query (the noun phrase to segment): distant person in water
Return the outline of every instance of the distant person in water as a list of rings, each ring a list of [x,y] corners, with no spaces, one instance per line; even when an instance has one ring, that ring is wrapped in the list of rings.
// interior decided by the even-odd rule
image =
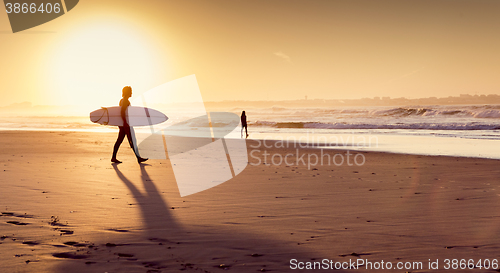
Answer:
[[[249,134],[248,136],[247,124],[247,120],[245,112],[246,111],[242,111],[241,118],[242,127],[241,132],[241,138],[243,135],[243,129],[245,129],[246,138],[248,138]]]
[[[127,108],[130,104],[129,99],[132,95],[132,88],[129,86],[127,86],[122,89],[122,98],[119,105],[121,106],[121,115],[123,122],[123,126],[119,126],[119,134],[114,146],[113,155],[111,161],[114,163],[122,163],[116,157],[119,148],[126,135],[128,140],[130,146],[133,150],[136,156],[138,163],[144,162],[149,159],[140,157],[134,146],[131,130],[131,128],[128,123],[126,118]]]

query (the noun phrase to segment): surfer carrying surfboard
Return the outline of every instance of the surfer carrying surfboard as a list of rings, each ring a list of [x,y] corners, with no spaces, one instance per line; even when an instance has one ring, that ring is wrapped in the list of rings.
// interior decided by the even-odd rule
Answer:
[[[145,162],[149,158],[142,158],[137,151],[133,142],[132,134],[132,130],[128,123],[126,118],[127,108],[130,104],[129,98],[132,96],[132,88],[129,86],[125,86],[122,90],[122,97],[123,97],[120,101],[121,113],[121,117],[123,121],[123,126],[119,126],[119,132],[118,137],[114,145],[113,155],[111,161],[111,162],[116,163],[122,163],[116,157],[119,148],[125,137],[126,136],[128,140],[130,146],[133,150],[137,158],[138,163]]]

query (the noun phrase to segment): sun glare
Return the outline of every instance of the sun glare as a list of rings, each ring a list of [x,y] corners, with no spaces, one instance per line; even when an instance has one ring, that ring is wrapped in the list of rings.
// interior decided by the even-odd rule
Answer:
[[[74,105],[98,107],[103,106],[117,105],[121,95],[122,86],[131,85],[135,91],[143,91],[158,84],[154,78],[159,67],[157,54],[148,43],[147,38],[133,29],[129,29],[121,25],[100,22],[89,26],[88,24],[57,43],[50,57],[45,78],[50,89],[48,96],[52,99],[51,104],[62,105]]]

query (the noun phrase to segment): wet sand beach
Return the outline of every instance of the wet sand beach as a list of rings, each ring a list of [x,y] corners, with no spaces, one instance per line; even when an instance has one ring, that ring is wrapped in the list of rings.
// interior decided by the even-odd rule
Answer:
[[[186,197],[180,197],[169,160],[151,160],[142,165],[138,165],[131,149],[122,144],[118,158],[125,163],[112,166],[110,158],[116,133],[0,131],[0,173],[0,267],[2,272],[169,272],[182,270],[189,272],[292,272],[312,270],[293,270],[290,260],[313,263],[327,259],[337,263],[360,259],[376,262],[423,262],[423,269],[392,270],[396,272],[444,272],[444,259],[498,259],[500,248],[500,161],[486,159],[362,152],[366,162],[361,166],[326,164],[309,167],[290,159],[291,164],[263,164],[263,150],[274,156],[301,153],[320,155],[321,150],[312,148],[261,148],[249,158],[249,164],[240,175],[214,188]],[[428,260],[439,261],[439,270],[428,270]],[[247,140],[249,156],[256,145],[255,140]],[[346,151],[328,150],[332,155]],[[373,271],[365,265],[358,270]]]

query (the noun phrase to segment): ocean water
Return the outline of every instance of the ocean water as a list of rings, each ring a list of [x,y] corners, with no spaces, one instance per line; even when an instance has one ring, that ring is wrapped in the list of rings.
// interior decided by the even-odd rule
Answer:
[[[500,105],[464,105],[438,106],[379,107],[351,107],[328,109],[323,108],[309,109],[290,109],[279,107],[264,109],[247,109],[252,138],[306,142],[316,146],[331,149],[343,149],[427,155],[440,155],[500,159]]]
[[[458,106],[416,106],[394,107],[352,107],[328,109],[321,108],[311,109],[290,109],[278,107],[266,109],[255,109],[247,111],[252,138],[306,142],[316,146],[332,149],[346,149],[428,155],[458,156],[500,159],[500,105],[460,105]]]
[[[500,105],[460,105],[458,106],[416,106],[394,107],[294,108],[275,107],[246,109],[251,139],[293,141],[330,149],[342,149],[363,150],[430,155],[448,155],[500,159]],[[32,116],[30,117],[0,117],[0,130],[28,130],[106,132],[117,132],[117,127],[99,125],[91,122],[88,117],[46,117]],[[172,125],[183,117],[169,117]],[[241,137],[237,132],[228,135],[232,137]],[[231,109],[239,115],[241,109]]]
[[[364,129],[393,130],[397,129],[410,130],[431,130],[454,131],[474,131],[481,130],[494,132],[500,130],[500,105],[473,105],[471,106],[421,106],[399,107],[358,107],[327,109],[291,109],[276,107],[268,109],[259,109],[254,113],[247,114],[252,120],[252,124],[256,126],[279,128],[338,129]]]

